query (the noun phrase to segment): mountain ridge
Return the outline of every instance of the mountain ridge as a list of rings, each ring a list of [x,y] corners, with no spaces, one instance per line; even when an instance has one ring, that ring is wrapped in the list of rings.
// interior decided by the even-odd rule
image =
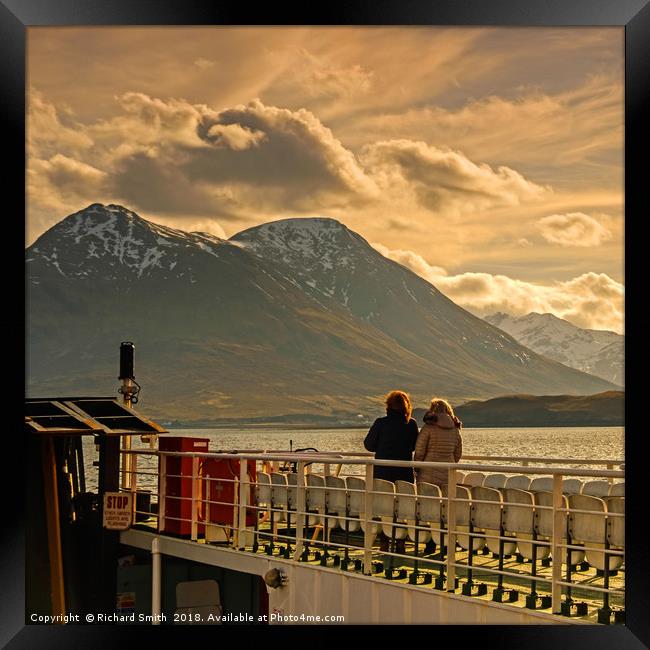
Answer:
[[[326,415],[374,413],[383,393],[396,387],[410,391],[415,399],[427,400],[434,392],[465,399],[495,395],[520,388],[543,393],[552,385],[568,391],[591,393],[612,387],[609,383],[549,361],[517,343],[513,338],[457,306],[424,279],[382,255],[341,222],[325,218],[282,220],[247,229],[227,240],[209,235],[180,231],[155,224],[116,204],[94,204],[63,219],[27,249],[28,305],[28,390],[30,394],[96,390],[104,392],[115,386],[117,351],[121,340],[134,340],[138,353],[136,372],[150,414],[164,419],[276,415],[309,411]]]

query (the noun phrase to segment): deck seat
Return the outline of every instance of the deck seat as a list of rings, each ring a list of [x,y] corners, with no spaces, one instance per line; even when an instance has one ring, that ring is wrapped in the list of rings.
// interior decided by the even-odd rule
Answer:
[[[500,488],[504,487],[507,479],[506,475],[501,473],[495,473],[493,474],[488,474],[485,479],[483,483],[483,487],[492,488]]]
[[[346,520],[349,532],[355,532],[359,530],[361,526],[360,518],[365,509],[365,478],[354,476],[346,476],[345,480],[348,514],[348,518],[342,517],[339,521],[339,526],[346,530]]]
[[[523,489],[507,487],[502,491],[503,497],[503,524],[505,532],[514,534],[517,540],[517,551],[526,559],[533,560],[533,546],[532,541],[535,536],[535,525],[534,494]],[[540,558],[540,548],[537,544],[536,559]]]
[[[373,479],[373,491],[372,520],[381,521],[381,528],[384,534],[390,538],[393,534],[393,528],[395,528],[395,537],[398,538],[398,528],[394,526],[395,510],[395,483],[381,479]],[[371,525],[371,534],[376,534],[374,526]],[[405,536],[406,530],[402,529],[403,533],[401,537]],[[362,528],[365,532],[363,521]]]
[[[447,528],[453,527],[457,531],[456,542],[466,551],[469,547],[469,535],[464,533],[469,533],[471,524],[471,489],[462,485],[457,485],[456,495],[456,499],[461,499],[455,502],[456,514],[456,520],[454,525],[446,519]],[[475,538],[473,544],[473,550],[479,550],[484,545],[479,538]],[[448,495],[448,484],[442,486],[442,494],[445,499]],[[445,503],[445,514],[448,514],[448,507]]]
[[[325,510],[325,477],[318,474],[308,473],[306,477],[305,504],[307,512],[312,513],[319,513],[317,514],[307,514],[307,525],[312,526],[323,523],[323,518]]]
[[[585,482],[582,488],[581,494],[603,498],[608,496],[610,491],[610,483],[606,480],[596,480]]]
[[[514,534],[517,539],[517,550],[521,557],[531,561],[531,590],[525,599],[525,605],[528,609],[549,608],[552,604],[551,596],[537,593],[537,562],[549,556],[550,552],[548,547],[536,543],[538,538],[535,514],[535,496],[532,492],[516,488],[504,488],[503,493],[504,498],[503,511],[503,523],[505,532]]]
[[[332,528],[341,526],[341,522],[339,518],[345,516],[346,508],[346,489],[345,480],[341,477],[330,475],[325,475],[325,499],[328,527]]]
[[[536,510],[535,511],[535,522],[538,538],[550,542],[553,534],[553,493],[549,491],[534,492]],[[584,559],[584,551],[580,550],[572,550],[571,557],[572,566],[581,563]],[[567,516],[566,511],[562,513],[562,536],[561,543],[567,544],[566,532],[567,524]],[[568,508],[568,499],[566,495],[562,495],[562,509]],[[539,557],[548,557],[551,552],[550,546],[540,552],[546,554]],[[564,557],[559,561],[564,562]]]
[[[618,496],[625,497],[625,482],[623,481],[621,482],[617,482],[611,485],[609,493],[609,496]]]
[[[607,533],[609,542],[611,547],[617,550],[624,550],[625,544],[625,517],[612,516],[608,516],[608,529]],[[608,513],[625,515],[625,498],[621,496],[611,496],[606,499]]]
[[[606,534],[611,527],[607,517],[607,504],[603,499],[593,496],[580,494],[569,496],[569,506],[571,510],[592,511],[588,513],[574,512],[569,512],[569,528],[571,536],[574,542],[584,544],[588,547],[605,548],[610,544]],[[601,551],[585,550],[585,556],[590,565],[602,571],[605,567],[605,555]],[[609,570],[614,571],[622,565],[622,556],[609,556]]]
[[[508,477],[505,482],[504,487],[506,489],[511,489],[509,488],[524,490],[529,490],[531,479],[528,475],[514,475]]]
[[[503,523],[502,519],[503,515],[502,495],[500,489],[482,486],[477,486],[471,489],[472,500],[472,521],[474,528],[482,531],[487,535],[493,535],[500,536]],[[499,555],[499,539],[481,538],[484,545],[495,555]],[[517,543],[503,541],[503,556],[514,553]],[[476,501],[484,501],[488,503],[481,503]]]
[[[265,472],[261,471],[257,473],[257,483],[255,489],[255,496],[257,507],[267,510],[270,508],[272,500],[271,493],[272,492],[271,479],[270,475]]]
[[[471,487],[478,486],[482,486],[485,479],[485,474],[482,472],[469,472],[463,479],[462,484]]]
[[[441,534],[440,530],[445,528],[444,521],[444,510],[445,504],[440,487],[434,484],[425,482],[417,482],[417,503],[419,518],[421,525],[430,527],[430,536],[438,547],[441,545]],[[428,541],[428,537],[424,536],[422,541]]]
[[[530,484],[528,490],[532,492],[553,492],[553,477],[541,476],[543,477],[536,477],[532,479]]]
[[[563,493],[567,495],[576,495],[581,493],[584,483],[580,479],[571,478],[563,480],[562,487]]]
[[[272,488],[271,495],[271,506],[274,512],[274,518],[276,523],[287,521],[288,496],[287,473],[271,472],[271,479]]]
[[[401,539],[408,535],[409,539],[415,542],[415,526],[418,519],[418,508],[416,487],[414,483],[400,480],[395,482],[396,495],[395,493],[395,505],[396,519],[397,523],[403,525],[397,531],[396,538]],[[418,533],[418,542],[423,541],[427,542],[431,535],[422,529]]]

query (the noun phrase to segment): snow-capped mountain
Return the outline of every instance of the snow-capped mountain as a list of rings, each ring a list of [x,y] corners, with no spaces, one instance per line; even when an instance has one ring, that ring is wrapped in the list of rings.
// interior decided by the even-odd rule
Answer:
[[[185,277],[191,282],[194,278],[190,266],[178,266],[179,261],[206,252],[216,256],[225,242],[217,237],[203,233],[189,233],[146,221],[135,213],[121,206],[94,204],[84,210],[74,213],[57,224],[44,234],[29,250],[27,262],[33,262],[30,268],[32,282],[38,282],[38,271],[49,273],[53,268],[62,276],[80,279],[100,278],[106,280],[131,280],[160,274],[164,279]]]
[[[515,317],[502,313],[496,313],[485,317],[485,320],[513,336],[517,341],[538,353],[558,361],[568,366],[605,379],[619,386],[624,385],[624,336],[611,331],[587,329],[580,328],[565,320],[548,313],[541,314],[534,312],[521,317]]]
[[[148,412],[157,417],[186,419],[246,415],[270,416],[291,413],[371,413],[376,411],[378,396],[398,386],[410,391],[415,400],[426,401],[436,392],[458,401],[516,392],[589,394],[613,388],[609,383],[541,357],[501,331],[455,305],[430,284],[406,268],[382,256],[359,235],[332,219],[288,219],[248,229],[227,240],[200,233],[188,233],[154,224],[119,206],[94,204],[58,223],[27,249],[28,372],[29,394],[114,393],[118,344],[125,339],[136,342],[137,370]]]

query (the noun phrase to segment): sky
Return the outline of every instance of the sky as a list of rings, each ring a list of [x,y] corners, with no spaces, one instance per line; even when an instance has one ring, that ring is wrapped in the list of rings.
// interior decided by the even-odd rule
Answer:
[[[147,219],[184,230],[208,232],[226,238],[250,226],[282,218],[324,216],[338,219],[383,253],[426,278],[458,304],[476,314],[550,312],[581,327],[624,331],[624,31],[620,28],[342,27],[81,27],[29,27],[28,32],[27,198],[26,245],[66,216],[96,202],[122,204]]]

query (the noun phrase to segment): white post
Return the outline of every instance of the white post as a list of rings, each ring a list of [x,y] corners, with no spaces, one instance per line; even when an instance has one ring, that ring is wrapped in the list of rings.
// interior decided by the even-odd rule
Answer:
[[[159,538],[155,537],[152,541],[151,551],[152,555],[152,602],[151,606],[152,616],[152,625],[160,625],[161,613],[161,556],[159,548]]]
[[[561,579],[562,557],[563,551],[560,545],[565,534],[566,524],[566,514],[561,511],[563,507],[563,498],[562,489],[563,477],[559,474],[555,474],[553,481],[553,524],[552,547],[552,612],[558,614],[561,612],[561,600],[562,586],[558,583]]]
[[[447,591],[454,592],[455,582],[455,577],[456,541],[457,537],[456,528],[456,498],[457,472],[455,468],[450,467],[448,473],[447,521],[447,526],[448,530],[447,537]]]
[[[236,545],[240,550],[244,550],[246,545],[246,538],[245,534],[246,526],[246,507],[249,503],[248,497],[250,489],[250,484],[248,474],[248,461],[244,459],[240,459],[239,490],[239,505],[238,524]]]
[[[199,468],[199,458],[195,455],[192,459],[192,483],[191,506],[191,539],[196,542],[198,538],[198,507],[199,493],[198,489],[199,483],[199,478],[198,474]]]
[[[165,507],[166,483],[166,454],[159,454],[159,474],[158,503],[158,532],[162,532],[164,527]]]
[[[365,502],[364,507],[365,511],[361,516],[365,518],[364,547],[364,554],[363,571],[365,575],[371,575],[372,571],[372,545],[373,537],[371,534],[371,526],[373,507],[374,466],[371,464],[366,465],[365,490]]]
[[[296,516],[296,543],[294,555],[294,560],[299,561],[303,548],[303,538],[302,536],[305,525],[306,495],[305,484],[305,462],[301,461],[297,463],[297,493]]]

